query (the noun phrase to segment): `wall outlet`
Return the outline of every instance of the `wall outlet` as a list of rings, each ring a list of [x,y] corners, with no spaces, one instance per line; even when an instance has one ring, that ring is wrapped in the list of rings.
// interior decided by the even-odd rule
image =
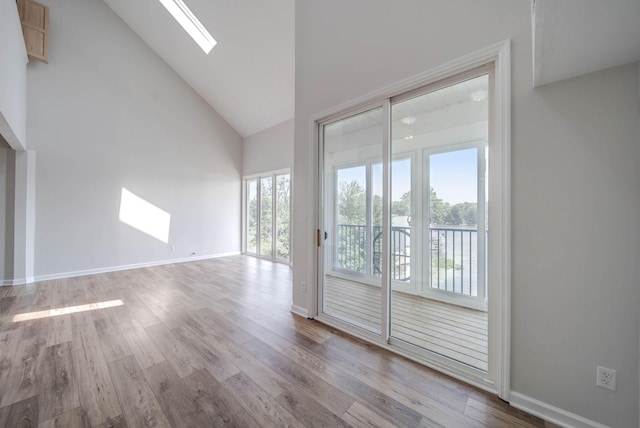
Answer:
[[[306,283],[305,281],[301,281],[300,286],[300,288],[302,292],[306,292]]]
[[[617,373],[615,370],[600,366],[597,366],[597,376],[596,385],[608,389],[615,391],[616,389],[616,381]]]

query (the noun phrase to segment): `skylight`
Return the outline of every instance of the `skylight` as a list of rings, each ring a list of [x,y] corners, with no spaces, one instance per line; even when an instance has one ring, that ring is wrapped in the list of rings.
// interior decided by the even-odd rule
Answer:
[[[207,55],[217,42],[204,27],[182,0],[159,0],[167,10],[193,39],[202,49]]]

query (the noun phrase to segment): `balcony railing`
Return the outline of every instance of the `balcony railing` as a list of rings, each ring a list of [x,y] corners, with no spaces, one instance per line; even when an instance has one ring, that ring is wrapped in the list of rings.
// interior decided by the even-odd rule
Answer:
[[[477,296],[477,229],[450,226],[446,227],[429,227],[430,277],[429,287],[435,289],[471,296]],[[337,229],[337,267],[341,269],[379,277],[381,273],[382,239],[382,226],[374,226],[372,230],[372,241],[371,250],[367,252],[366,238],[367,234],[366,225],[338,224]],[[391,243],[390,263],[391,279],[398,281],[410,282],[411,277],[412,249],[411,227],[392,226],[390,239]],[[421,257],[416,253],[413,263],[419,263]]]

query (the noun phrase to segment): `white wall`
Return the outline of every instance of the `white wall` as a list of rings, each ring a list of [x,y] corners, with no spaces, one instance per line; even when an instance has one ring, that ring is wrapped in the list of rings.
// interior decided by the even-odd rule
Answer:
[[[640,140],[634,96],[636,66],[626,66],[561,82],[522,94],[514,120],[513,241],[513,306],[512,379],[513,389],[562,408],[614,427],[638,426],[638,384],[629,380],[638,378],[638,328],[640,309],[640,274],[637,268],[639,258],[640,176],[638,144]],[[618,370],[618,389],[615,393],[595,387],[594,375],[597,364]]]
[[[13,149],[26,149],[26,70],[27,58],[23,36],[15,0],[0,0],[0,133]]]
[[[512,390],[543,403],[580,416],[612,426],[638,426],[638,370],[640,286],[639,253],[640,184],[638,119],[635,98],[637,71],[632,65],[564,82],[538,90],[532,90],[530,2],[507,0],[473,1],[367,0],[314,2],[306,0],[296,2],[296,106],[294,180],[294,286],[302,281],[315,282],[313,263],[315,256],[312,234],[314,223],[309,117],[507,38],[512,40],[512,306]],[[603,365],[618,370],[618,389],[616,393],[595,387],[596,365]],[[292,303],[299,308],[307,308],[307,295],[295,286]]]
[[[247,175],[287,168],[292,168],[293,164],[294,119],[292,119],[245,138],[243,144],[243,175]]]
[[[50,64],[34,63],[29,65],[28,111],[29,117],[28,136],[31,148],[37,150],[36,201],[36,277],[189,257],[193,251],[198,256],[240,251],[240,195],[242,138],[156,55],[100,0],[44,0],[50,7]],[[119,213],[122,187],[171,214],[170,242],[164,243],[120,222]]]

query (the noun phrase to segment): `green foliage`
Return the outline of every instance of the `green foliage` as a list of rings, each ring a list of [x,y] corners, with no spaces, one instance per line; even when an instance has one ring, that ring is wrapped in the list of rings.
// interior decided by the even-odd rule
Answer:
[[[452,206],[448,203],[437,197],[435,190],[431,187],[431,196],[430,200],[431,206],[431,223],[437,225],[455,225],[468,224],[470,225],[477,224],[477,203],[465,202],[459,203]]]
[[[366,224],[366,191],[357,179],[350,182],[339,182],[338,201],[338,224]]]
[[[400,201],[392,201],[392,216],[411,216],[411,190],[402,195]]]
[[[339,185],[337,198],[338,224],[347,225],[366,225],[366,190],[356,179],[349,182],[340,182]],[[364,272],[365,248],[365,227],[339,227],[337,232],[338,236],[337,260],[339,268],[360,272]],[[379,211],[381,215],[381,200]]]
[[[260,254],[265,256],[272,257],[272,238],[273,234],[272,227],[272,195],[273,187],[271,178],[266,179],[264,178],[260,180],[260,240]]]
[[[430,208],[431,224],[447,224],[447,218],[449,213],[451,209],[450,204],[437,197],[437,195],[434,189],[430,187]]]
[[[279,259],[289,260],[290,254],[290,182],[290,178],[289,174],[277,176],[276,205],[277,224],[276,227],[276,257]]]
[[[382,226],[382,216],[383,204],[382,199],[380,195],[374,195],[372,209],[373,207],[373,225],[376,226]]]
[[[258,223],[257,202],[257,180],[252,180],[247,182],[248,201],[247,208],[247,251],[253,253],[257,253],[257,227]]]
[[[461,270],[462,266],[459,264],[454,264],[451,259],[445,259],[444,257],[438,258],[434,256],[431,260],[432,271],[434,272],[438,269],[450,269]]]

